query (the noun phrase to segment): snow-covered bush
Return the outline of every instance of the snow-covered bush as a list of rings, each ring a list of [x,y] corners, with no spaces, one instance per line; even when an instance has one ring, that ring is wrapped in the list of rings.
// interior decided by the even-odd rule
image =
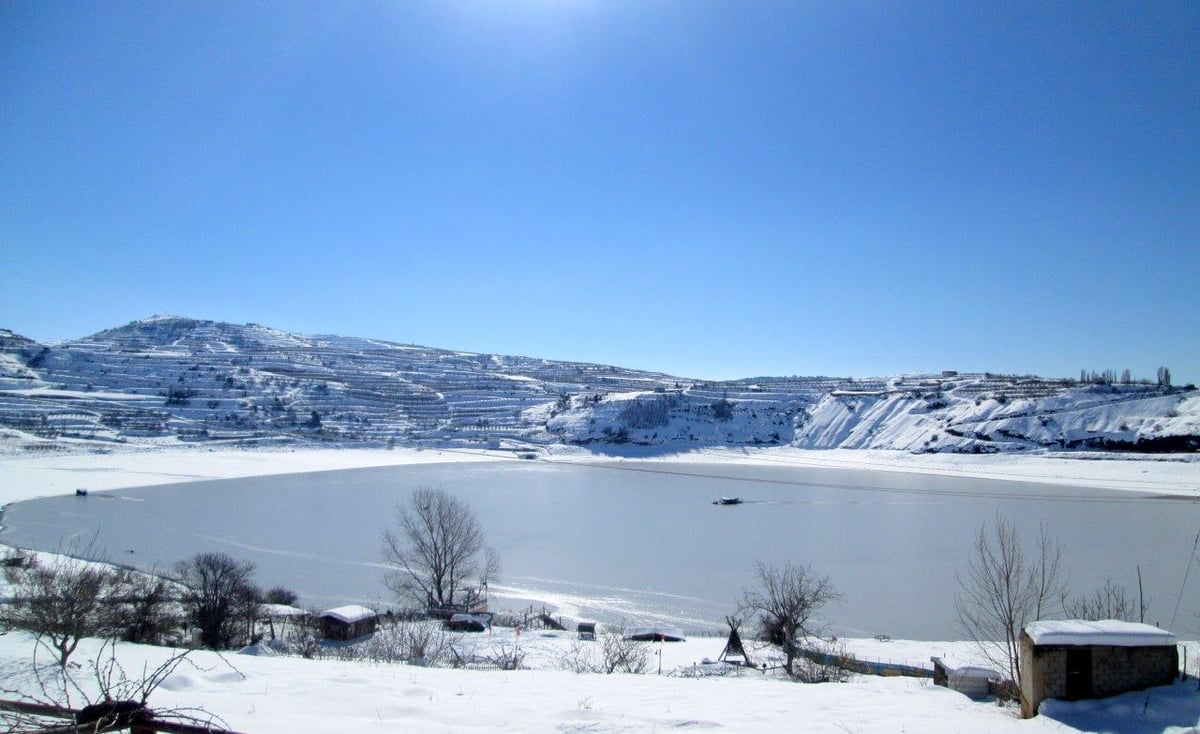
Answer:
[[[622,624],[605,630],[599,637],[598,643],[578,641],[573,642],[558,663],[562,669],[577,673],[600,673],[611,674],[615,672],[642,674],[650,671],[650,649],[648,643],[626,639],[626,625]]]
[[[797,682],[808,683],[843,682],[850,679],[849,664],[851,658],[844,646],[824,645],[813,655],[800,654],[793,662],[791,678]]]
[[[446,632],[439,623],[427,621],[399,621],[392,625],[381,626],[369,640],[362,644],[362,658],[376,662],[403,662],[436,667],[451,664],[453,657],[452,647],[459,636]]]
[[[650,653],[648,644],[626,638],[624,624],[617,628],[606,630],[601,638],[602,672],[609,674],[616,672],[621,672],[639,674],[648,672],[650,668]]]

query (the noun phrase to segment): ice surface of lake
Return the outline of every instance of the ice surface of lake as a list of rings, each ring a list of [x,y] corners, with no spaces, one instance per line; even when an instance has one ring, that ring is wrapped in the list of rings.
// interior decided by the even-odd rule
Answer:
[[[594,465],[511,462],[403,466],[186,483],[18,502],[7,507],[0,542],[52,551],[97,536],[96,546],[114,561],[163,569],[199,551],[221,551],[255,562],[260,585],[292,587],[308,605],[323,607],[348,602],[391,606],[381,582],[380,534],[392,521],[395,507],[419,486],[438,486],[470,502],[503,560],[503,576],[493,587],[493,609],[545,602],[572,616],[608,621],[668,621],[686,628],[718,628],[751,579],[755,561],[802,563],[830,576],[845,599],[822,613],[829,632],[942,640],[960,637],[952,608],[957,579],[978,528],[1001,513],[1031,539],[1042,522],[1063,544],[1074,591],[1089,592],[1111,576],[1135,595],[1140,564],[1153,623],[1170,624],[1200,521],[1196,503],[1091,489],[876,471],[625,461]],[[1182,595],[1174,631],[1187,637],[1197,625],[1199,571]],[[710,503],[719,496],[742,496],[747,503],[725,508]]]

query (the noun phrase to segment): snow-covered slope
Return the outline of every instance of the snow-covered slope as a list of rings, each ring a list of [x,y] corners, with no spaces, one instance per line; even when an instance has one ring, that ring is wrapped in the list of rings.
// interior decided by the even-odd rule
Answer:
[[[876,448],[921,451],[995,452],[1038,448],[1069,449],[1086,448],[1146,451],[1182,451],[1200,448],[1200,395],[1195,391],[1172,390],[1144,385],[1075,385],[1067,382],[981,376],[957,377],[921,387],[893,379],[884,391],[836,390],[824,396],[802,421],[796,431],[794,445],[807,448]]]
[[[0,451],[103,447],[111,444],[312,442],[364,446],[456,441],[496,446],[562,443],[591,445],[632,443],[674,450],[700,446],[793,444],[804,448],[878,448],[914,451],[1002,451],[1044,448],[1194,451],[1200,444],[1200,392],[1147,385],[1077,385],[1070,381],[950,373],[865,381],[826,378],[766,377],[714,383],[610,366],[450,351],[354,337],[297,335],[254,324],[241,325],[160,315],[65,344],[43,345],[0,329]]]

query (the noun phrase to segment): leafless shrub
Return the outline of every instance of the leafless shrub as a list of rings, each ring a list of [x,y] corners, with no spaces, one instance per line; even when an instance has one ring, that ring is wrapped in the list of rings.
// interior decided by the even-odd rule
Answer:
[[[639,674],[648,672],[650,668],[650,649],[647,643],[631,640],[626,637],[626,626],[622,624],[614,628],[606,629],[600,638],[602,659],[601,672],[608,674],[619,672]]]
[[[622,623],[612,627],[607,627],[599,634],[597,642],[573,641],[560,658],[558,664],[560,669],[582,674],[597,673],[611,674],[615,672],[622,672],[639,674],[649,672],[651,665],[650,647],[648,643],[626,639],[626,625]]]
[[[846,682],[850,677],[850,663],[853,659],[843,645],[822,644],[812,648],[816,655],[801,654],[796,658],[791,676],[795,681],[807,683]]]
[[[560,669],[580,674],[601,672],[601,668],[597,646],[594,642],[590,643],[575,639],[558,660],[558,665]]]
[[[441,625],[431,621],[403,621],[380,627],[370,639],[360,645],[363,659],[379,662],[404,662],[421,665],[436,666],[448,664],[451,657],[451,647],[458,636],[447,633]]]
[[[525,653],[517,646],[512,646],[501,644],[493,647],[486,656],[489,663],[496,668],[500,670],[516,670],[522,668],[525,658]]]
[[[1106,577],[1103,587],[1094,591],[1091,595],[1080,596],[1064,601],[1063,608],[1067,617],[1084,620],[1100,620],[1111,619],[1135,622],[1144,621],[1147,605],[1130,595],[1124,587],[1118,584],[1110,577]]]
[[[131,569],[116,569],[119,599],[112,611],[116,633],[125,641],[142,643],[161,644],[169,639],[172,633],[182,627],[185,621],[180,606],[175,602],[181,591],[176,584],[158,575],[145,573]]]
[[[122,592],[121,578],[115,569],[104,564],[84,561],[65,554],[59,554],[46,562],[30,556],[24,563],[4,566],[4,577],[10,588],[10,599],[0,607],[0,619],[4,627],[27,630],[36,635],[39,643],[53,650],[59,666],[65,668],[71,656],[83,638],[109,636],[118,623],[113,611]],[[80,553],[90,553],[89,548]]]
[[[291,632],[287,635],[276,645],[289,654],[298,654],[307,659],[314,659],[321,657],[321,631],[318,615],[310,612],[295,620]]]
[[[280,586],[275,586],[265,592],[262,599],[263,603],[291,606],[295,606],[298,601],[298,595],[293,590]]]

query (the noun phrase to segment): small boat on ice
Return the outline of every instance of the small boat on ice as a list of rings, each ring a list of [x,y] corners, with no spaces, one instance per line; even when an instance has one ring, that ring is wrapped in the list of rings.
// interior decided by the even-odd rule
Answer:
[[[713,501],[713,504],[718,505],[738,505],[743,503],[743,500],[739,497],[722,497]]]

